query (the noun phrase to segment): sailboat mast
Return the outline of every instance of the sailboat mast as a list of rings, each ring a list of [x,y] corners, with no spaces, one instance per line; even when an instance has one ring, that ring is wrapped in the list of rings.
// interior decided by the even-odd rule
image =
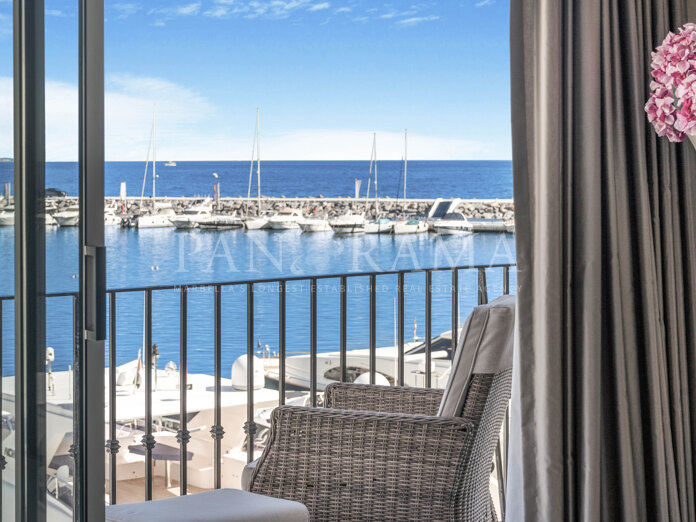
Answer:
[[[405,138],[404,161],[404,177],[403,200],[403,206],[404,212],[406,207],[406,199],[407,177],[407,164],[408,160],[407,158],[408,146],[407,148],[408,142],[408,132],[406,128],[405,133]]]
[[[258,216],[261,216],[261,195],[260,172],[260,125],[259,108],[257,108],[256,123],[256,127],[257,131],[256,140],[257,145],[256,149],[257,155],[257,212]]]
[[[250,169],[248,187],[247,199],[245,204],[246,206],[245,212],[245,216],[248,217],[249,204],[250,202],[251,189],[253,177],[253,172],[254,162],[256,151],[256,145],[257,133],[255,128],[252,149],[252,154],[250,164]],[[258,127],[258,121],[257,124]]]
[[[154,201],[156,193],[155,190],[156,180],[157,176],[156,171],[156,142],[157,138],[156,135],[157,131],[156,114],[156,103],[153,110],[153,172],[152,189],[153,207],[154,205]]]
[[[376,131],[373,137],[373,145],[374,165],[375,169],[374,186],[375,210],[375,219],[378,215],[378,177],[377,160],[376,137]]]

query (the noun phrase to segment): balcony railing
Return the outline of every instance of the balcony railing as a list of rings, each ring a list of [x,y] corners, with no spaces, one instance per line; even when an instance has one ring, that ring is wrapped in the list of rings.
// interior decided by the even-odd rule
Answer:
[[[177,291],[179,300],[179,421],[176,437],[179,447],[179,484],[181,496],[187,493],[187,473],[188,445],[191,435],[187,425],[188,357],[188,297],[192,290],[206,289],[214,294],[213,306],[214,422],[210,430],[214,446],[213,483],[215,488],[221,488],[222,440],[225,434],[222,418],[222,293],[226,287],[244,288],[246,295],[246,353],[247,357],[246,394],[246,421],[243,427],[246,437],[247,463],[254,459],[256,426],[255,418],[254,387],[254,309],[255,289],[262,285],[274,285],[278,294],[278,323],[277,340],[279,405],[286,404],[286,374],[287,284],[293,282],[309,282],[309,403],[314,406],[318,404],[317,369],[318,343],[318,322],[317,287],[320,280],[335,280],[339,282],[339,363],[338,379],[342,382],[350,381],[347,363],[348,299],[349,281],[358,278],[368,278],[369,324],[369,382],[375,384],[377,373],[377,285],[379,278],[396,275],[397,304],[396,309],[397,351],[394,384],[405,385],[405,274],[423,273],[425,281],[424,301],[425,319],[424,359],[424,386],[433,386],[431,370],[432,364],[432,287],[433,273],[449,272],[451,279],[451,351],[454,356],[459,328],[460,271],[477,273],[476,299],[478,304],[488,303],[487,271],[500,271],[502,278],[502,294],[509,294],[512,264],[496,264],[422,269],[291,277],[183,285],[169,285],[107,290],[109,316],[108,386],[109,424],[106,451],[109,455],[109,502],[114,505],[117,501],[117,454],[121,449],[117,437],[116,400],[118,307],[120,298],[126,294],[142,294],[144,298],[143,331],[144,362],[144,411],[142,444],[144,456],[144,499],[153,499],[153,449],[155,445],[152,399],[153,393],[153,294],[164,291]],[[503,437],[504,451],[497,451],[496,466],[502,506],[504,499],[506,441]],[[49,293],[48,298],[72,298],[73,340],[77,341],[77,292]],[[2,369],[2,306],[13,297],[0,297],[0,373]],[[509,422],[505,419],[505,434]]]

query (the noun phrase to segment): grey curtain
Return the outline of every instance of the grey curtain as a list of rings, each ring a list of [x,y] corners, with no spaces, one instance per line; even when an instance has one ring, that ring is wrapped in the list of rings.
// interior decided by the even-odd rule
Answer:
[[[696,156],[690,144],[670,144],[649,128],[643,109],[649,94],[650,53],[666,34],[687,22],[687,0],[511,0],[511,52],[514,185],[518,267],[518,312],[507,511],[509,521],[657,521],[695,521],[696,411]]]

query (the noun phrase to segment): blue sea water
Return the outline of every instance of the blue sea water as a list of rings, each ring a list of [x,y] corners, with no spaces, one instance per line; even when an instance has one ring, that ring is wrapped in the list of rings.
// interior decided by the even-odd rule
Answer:
[[[471,198],[512,198],[512,166],[510,161],[410,161],[408,165],[407,197],[419,198],[454,197]],[[333,197],[354,195],[354,178],[363,180],[362,191],[366,190],[370,164],[366,161],[304,161],[288,162],[270,161],[262,163],[262,195],[278,197],[284,195],[288,197],[317,196]],[[220,182],[222,197],[244,195],[248,192],[249,162],[177,162],[177,167],[164,167],[164,162],[157,162],[157,196],[184,196],[211,195],[213,183]],[[128,196],[141,196],[145,164],[137,162],[107,162],[105,170],[105,195],[119,195],[120,182],[126,181]],[[78,176],[77,163],[47,163],[46,186],[65,191],[70,195],[78,195]],[[401,197],[403,189],[403,164],[399,161],[379,161],[379,196]],[[0,163],[0,183],[14,180],[12,163]],[[151,196],[151,177],[148,178],[144,193]]]
[[[156,229],[143,230],[106,227],[107,287],[113,289],[318,275],[480,264],[515,263],[514,236],[507,234],[475,234],[471,236],[440,237],[430,234],[397,237],[377,235],[335,236],[331,233],[303,234],[298,230],[277,232],[236,230],[215,232]],[[409,163],[409,195],[416,197],[511,197],[510,163],[503,162],[422,162],[420,179],[417,161],[412,175]],[[356,162],[305,162],[269,164],[265,166],[264,195],[350,195],[353,181],[367,167]],[[245,194],[247,179],[231,181],[242,176],[242,163],[179,163],[180,167],[163,169],[160,194],[181,195],[205,194],[212,184],[207,172],[218,172],[223,195]],[[188,336],[189,372],[213,372],[213,291],[208,287],[188,292]],[[64,292],[77,290],[77,228],[49,228],[46,233],[46,275],[48,292]],[[244,285],[224,287],[222,294],[222,357],[225,374],[247,347],[246,290]],[[179,293],[173,289],[153,293],[153,342],[159,346],[161,364],[179,360]],[[119,364],[135,359],[142,344],[143,322],[143,293],[136,292],[117,294],[116,353]],[[308,281],[287,283],[287,351],[296,353],[309,351],[310,331],[310,297]],[[72,330],[71,297],[56,297],[47,299],[47,344],[56,350],[55,370],[65,369],[72,361]],[[333,351],[339,347],[339,279],[328,279],[318,282],[318,351]],[[253,342],[278,349],[278,285],[266,283],[255,286]],[[354,277],[348,283],[348,349],[368,347],[369,337],[368,277]],[[385,275],[377,279],[377,346],[395,344],[396,275]],[[424,336],[425,288],[422,272],[406,275],[406,340],[413,338],[414,322],[417,337]],[[451,329],[451,273],[446,271],[433,274],[433,334]],[[13,228],[0,226],[0,296],[13,294]],[[477,301],[477,272],[462,270],[459,277],[459,316],[462,323]],[[13,304],[6,301],[2,311],[3,374],[13,374]],[[48,164],[46,185],[76,193],[76,167],[72,164]],[[116,194],[121,180],[128,181],[130,194],[137,164],[111,164],[107,165],[107,193]],[[502,293],[502,269],[487,269],[491,299]],[[380,177],[385,171],[384,191],[389,187],[389,167],[380,165]],[[0,164],[0,181],[8,177],[6,165]],[[391,183],[396,187],[398,172],[392,171]]]

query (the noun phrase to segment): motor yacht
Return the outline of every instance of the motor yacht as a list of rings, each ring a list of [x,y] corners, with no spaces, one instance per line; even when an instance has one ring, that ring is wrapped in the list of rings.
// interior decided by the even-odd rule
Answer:
[[[407,220],[398,222],[394,224],[393,229],[393,234],[415,234],[424,233],[428,231],[428,226],[427,222],[417,219],[413,218]]]
[[[324,218],[316,216],[307,217],[299,223],[301,230],[306,233],[327,232],[332,230],[328,220]]]
[[[170,222],[178,229],[189,229],[196,228],[200,221],[211,216],[213,211],[213,207],[212,200],[207,199],[202,201],[201,201],[180,213],[170,218]]]
[[[303,218],[301,211],[298,209],[287,208],[281,210],[276,214],[272,216],[268,219],[268,224],[272,230],[286,230],[300,228],[299,224]]]
[[[223,214],[214,214],[208,217],[204,217],[198,221],[198,228],[205,230],[220,230],[241,228],[245,225],[243,221],[236,212],[231,215]]]
[[[465,234],[469,234],[473,232],[473,229],[471,224],[461,212],[452,212],[447,214],[440,219],[435,221],[433,224],[433,228],[436,233],[442,235]]]
[[[79,222],[79,205],[72,205],[66,209],[66,210],[53,214],[53,217],[57,223],[61,227],[68,227],[77,226]]]
[[[14,218],[15,214],[14,213],[14,206],[7,206],[0,210],[0,226],[13,226],[15,221]]]
[[[342,234],[361,233],[365,232],[365,228],[366,222],[364,214],[354,214],[349,212],[329,221],[331,228],[335,234]]]
[[[177,216],[171,203],[154,201],[154,204],[152,210],[137,217],[136,224],[137,228],[158,228],[173,227],[174,225],[171,220],[173,218]]]

